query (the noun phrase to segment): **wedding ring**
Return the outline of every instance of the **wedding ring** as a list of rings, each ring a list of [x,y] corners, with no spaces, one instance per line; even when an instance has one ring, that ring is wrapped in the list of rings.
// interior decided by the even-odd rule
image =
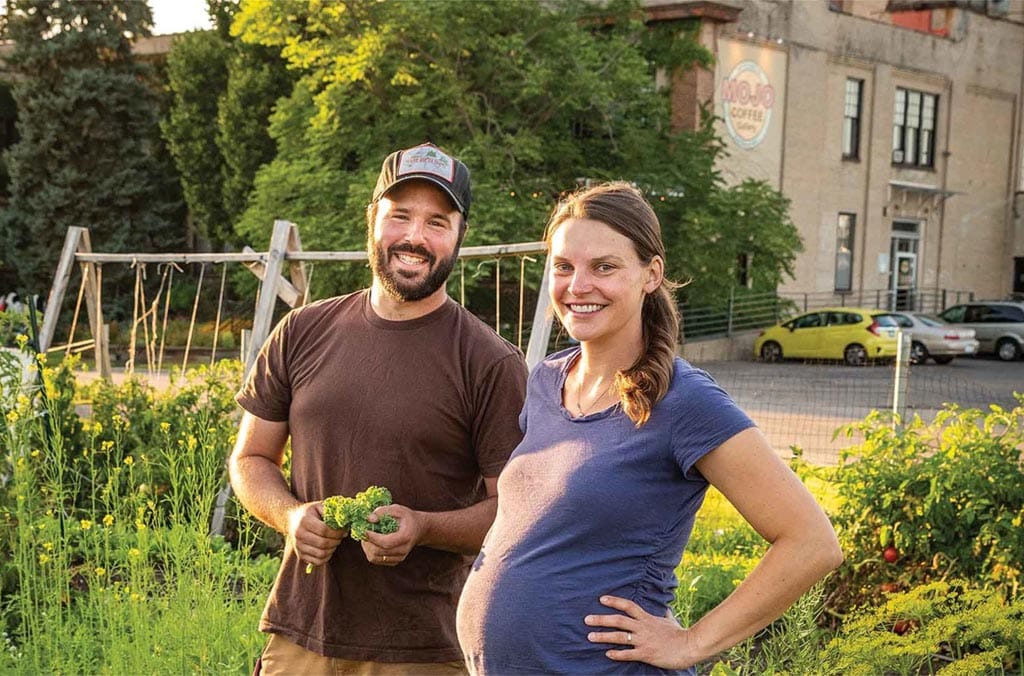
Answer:
[[[628,643],[632,643],[633,639],[633,637],[632,633],[628,632],[627,633],[627,641]]]
[[[388,558],[387,555],[382,555],[381,560],[386,563]]]

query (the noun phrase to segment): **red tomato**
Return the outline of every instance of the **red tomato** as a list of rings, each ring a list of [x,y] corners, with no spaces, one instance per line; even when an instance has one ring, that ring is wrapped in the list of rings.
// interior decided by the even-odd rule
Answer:
[[[896,562],[899,557],[899,552],[894,546],[890,546],[885,549],[883,553],[883,557],[887,562],[892,563]]]

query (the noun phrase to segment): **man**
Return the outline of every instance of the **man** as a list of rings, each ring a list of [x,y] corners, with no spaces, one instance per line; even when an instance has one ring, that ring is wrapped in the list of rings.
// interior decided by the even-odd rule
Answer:
[[[259,627],[272,634],[261,658],[262,673],[454,673],[463,669],[454,624],[458,594],[495,513],[497,475],[521,436],[517,420],[525,394],[526,367],[521,353],[449,297],[445,287],[466,230],[471,196],[468,168],[430,143],[393,153],[385,160],[367,212],[368,248],[373,277],[370,289],[313,303],[289,313],[270,335],[237,399],[245,411],[230,462],[231,484],[244,507],[286,536],[285,555]],[[372,484],[389,488],[396,503],[376,511],[399,519],[399,531],[386,535],[372,533],[360,544],[322,521],[322,500],[332,495],[353,496]],[[291,440],[291,486],[281,471],[287,439]]]

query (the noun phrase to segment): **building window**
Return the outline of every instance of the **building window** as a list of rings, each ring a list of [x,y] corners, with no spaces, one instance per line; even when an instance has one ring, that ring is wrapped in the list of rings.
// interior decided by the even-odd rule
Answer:
[[[847,213],[838,214],[836,246],[835,281],[835,291],[850,291],[852,286],[853,249],[855,226],[855,214]]]
[[[863,80],[851,79],[846,79],[842,145],[842,157],[848,159],[858,159],[861,121]]]
[[[934,163],[934,134],[936,126],[937,104],[937,95],[897,87],[895,95],[892,162],[898,165],[925,167],[932,167]]]

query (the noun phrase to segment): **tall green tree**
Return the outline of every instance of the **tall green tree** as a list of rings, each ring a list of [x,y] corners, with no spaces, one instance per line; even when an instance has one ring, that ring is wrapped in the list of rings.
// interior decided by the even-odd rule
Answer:
[[[160,126],[180,175],[183,194],[189,209],[194,238],[215,245],[233,239],[223,200],[223,160],[217,144],[218,94],[226,89],[228,78],[228,45],[213,31],[192,31],[176,38],[167,60],[168,85],[172,98],[168,113]]]
[[[667,92],[655,88],[655,71],[710,64],[711,55],[696,42],[695,24],[684,21],[647,27],[637,3],[617,1],[609,3],[428,0],[384,1],[244,0],[231,28],[243,41],[277,49],[300,78],[289,98],[278,105],[269,129],[278,146],[276,158],[259,171],[248,209],[237,226],[245,240],[265,245],[273,218],[287,218],[300,223],[306,248],[360,248],[365,240],[364,210],[382,157],[392,149],[432,141],[465,160],[473,172],[474,198],[467,244],[536,240],[557,197],[583,180],[626,179],[643,186],[655,202],[672,252],[669,273],[694,282],[683,294],[709,293],[735,285],[736,256],[762,240],[783,246],[753,260],[776,277],[791,262],[798,240],[781,196],[765,188],[728,190],[714,166],[724,148],[708,123],[694,133],[671,130]],[[321,283],[341,284],[344,280],[320,274]],[[738,216],[739,211],[773,218],[763,220]],[[763,200],[782,209],[761,208]]]
[[[278,98],[291,92],[292,80],[277,52],[258,45],[243,44],[230,35],[229,26],[239,6],[236,0],[208,0],[208,9],[215,26],[213,30],[191,32],[177,38],[168,59],[168,86],[173,95],[170,113],[161,125],[180,173],[182,186],[197,235],[213,248],[237,246],[246,243],[235,233],[234,224],[247,206],[256,171],[275,157],[276,147],[267,130],[269,116]]]
[[[25,290],[45,294],[51,283],[67,226],[88,226],[94,247],[106,251],[149,251],[181,248],[183,232],[177,226],[180,215],[180,194],[167,185],[158,124],[160,101],[152,85],[148,67],[132,58],[131,45],[134,38],[149,35],[152,18],[148,4],[134,0],[104,0],[100,2],[76,2],[72,0],[13,0],[8,2],[7,37],[15,43],[5,61],[15,75],[13,94],[19,113],[17,127],[20,140],[5,156],[10,174],[10,202],[0,215],[5,263],[15,268]],[[105,296],[131,299],[128,269],[105,270]]]

